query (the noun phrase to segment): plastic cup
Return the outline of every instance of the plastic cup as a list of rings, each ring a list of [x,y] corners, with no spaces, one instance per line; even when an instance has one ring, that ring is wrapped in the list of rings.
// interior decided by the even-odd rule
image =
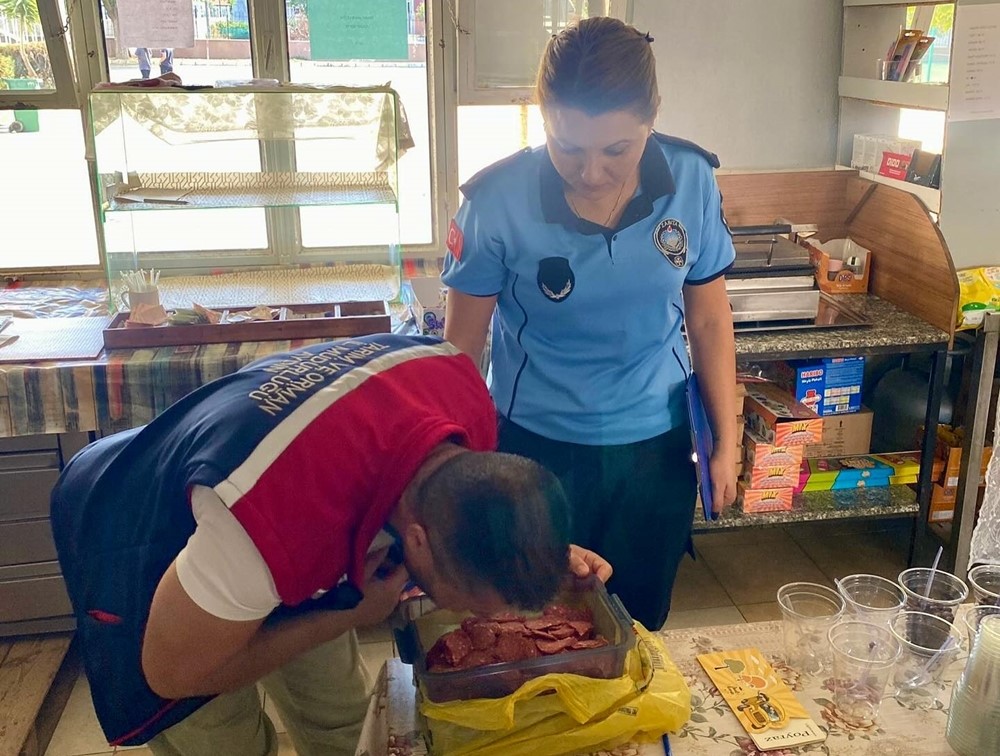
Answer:
[[[932,708],[938,705],[937,693],[940,688],[940,679],[946,669],[962,652],[962,632],[956,625],[937,616],[920,612],[905,611],[897,615],[890,624],[891,631],[900,644],[901,652],[893,672],[894,696],[900,703],[912,709]]]
[[[882,699],[893,668],[900,654],[900,643],[886,626],[853,620],[839,622],[831,628],[828,635],[832,654],[833,686],[833,700],[842,718],[857,727],[869,727],[876,721]]]
[[[964,616],[964,623],[967,630],[969,646],[970,650],[974,647],[975,640],[984,617],[992,615],[1000,615],[1000,606],[985,604],[970,607]]]
[[[840,620],[845,610],[844,600],[837,592],[823,585],[801,582],[787,584],[778,589],[777,596],[783,618],[782,626],[787,665],[804,675],[817,675],[826,673],[831,667],[831,657],[827,633],[833,625]]]
[[[859,620],[888,626],[894,617],[901,611],[906,602],[906,595],[898,584],[879,576],[866,574],[849,575],[838,581],[838,590],[845,600],[848,612]]]
[[[968,588],[961,579],[950,573],[928,568],[910,568],[900,573],[897,580],[907,596],[906,610],[929,613],[943,618],[950,622],[954,622],[956,609],[968,596]]]
[[[968,574],[968,580],[975,602],[982,605],[1000,605],[1000,564],[984,564],[972,568]]]

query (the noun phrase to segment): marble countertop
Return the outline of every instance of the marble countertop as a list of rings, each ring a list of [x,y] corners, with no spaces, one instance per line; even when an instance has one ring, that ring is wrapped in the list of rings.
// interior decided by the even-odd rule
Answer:
[[[793,509],[788,511],[750,514],[743,513],[738,504],[727,509],[716,519],[706,521],[700,508],[696,511],[693,532],[704,532],[749,527],[762,527],[788,523],[859,518],[872,519],[894,517],[916,516],[919,510],[916,494],[909,485],[892,486],[806,492],[794,495]]]
[[[838,303],[855,312],[873,325],[860,327],[744,333],[736,332],[736,355],[741,362],[751,359],[774,360],[795,358],[829,356],[853,356],[892,353],[931,351],[946,348],[950,339],[948,334],[887,301],[871,295],[843,295],[837,298]]]

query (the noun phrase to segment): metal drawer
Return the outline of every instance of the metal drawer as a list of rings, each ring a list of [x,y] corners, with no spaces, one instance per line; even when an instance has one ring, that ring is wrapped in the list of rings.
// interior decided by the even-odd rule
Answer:
[[[49,518],[0,523],[0,567],[52,561],[57,560],[57,556]]]
[[[72,608],[57,562],[52,561],[42,563],[0,568],[0,623],[4,623],[64,616],[72,614]]]
[[[49,517],[49,503],[51,491],[59,476],[59,468],[54,467],[12,471],[0,469],[0,521],[20,520],[41,517]]]
[[[21,436],[5,438],[0,438],[0,454],[15,453],[28,451],[47,450],[54,450],[58,449],[58,436],[55,434],[47,434],[45,435],[39,435]]]

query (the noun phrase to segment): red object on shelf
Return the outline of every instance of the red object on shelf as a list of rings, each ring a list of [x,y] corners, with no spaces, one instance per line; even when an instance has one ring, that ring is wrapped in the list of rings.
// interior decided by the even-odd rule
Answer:
[[[908,169],[911,158],[907,155],[885,151],[882,155],[882,161],[879,170],[879,174],[894,179],[905,181],[908,173]]]

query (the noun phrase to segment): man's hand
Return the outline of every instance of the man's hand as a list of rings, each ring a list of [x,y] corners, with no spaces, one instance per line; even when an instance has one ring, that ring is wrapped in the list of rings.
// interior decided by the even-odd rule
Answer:
[[[360,587],[364,597],[352,611],[358,627],[367,627],[379,624],[389,617],[398,604],[403,590],[410,576],[403,565],[394,566],[385,562],[388,551],[388,547],[369,554],[366,559],[365,568],[366,583]],[[376,569],[383,577],[376,576]]]
[[[728,449],[721,449],[717,448],[710,459],[709,468],[711,482],[713,513],[718,514],[725,508],[733,504],[737,494],[737,484],[735,451]]]
[[[613,570],[611,564],[597,553],[572,544],[569,551],[569,561],[570,571],[573,576],[579,578],[586,578],[592,574],[605,583],[611,577]]]

